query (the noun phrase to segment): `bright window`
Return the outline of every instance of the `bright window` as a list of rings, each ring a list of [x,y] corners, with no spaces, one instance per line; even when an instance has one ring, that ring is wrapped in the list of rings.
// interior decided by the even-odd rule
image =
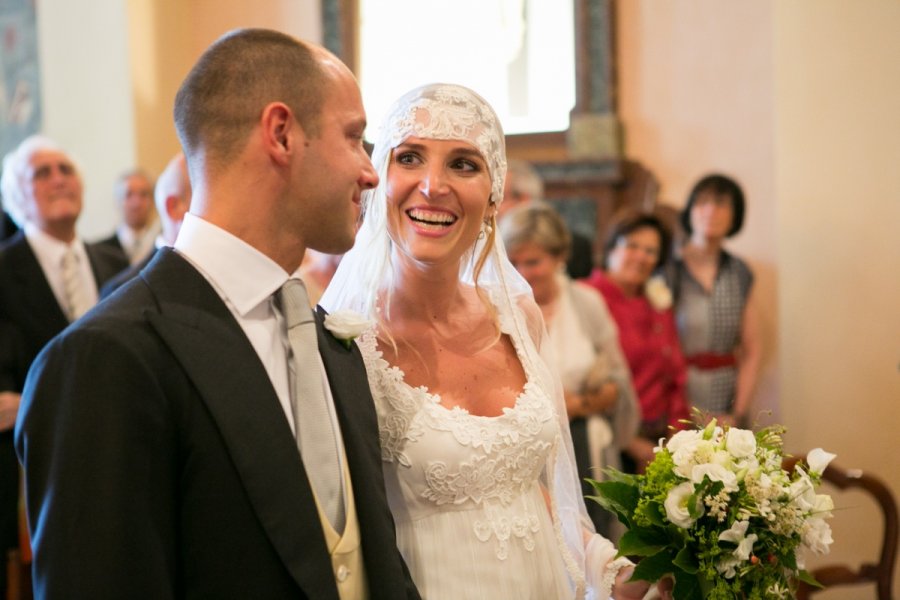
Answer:
[[[423,84],[438,82],[457,83],[470,87],[488,100],[499,114],[504,129],[507,134],[567,130],[569,125],[569,112],[575,104],[575,69],[572,2],[538,0],[359,0],[360,58],[359,73],[364,102],[372,124],[376,127],[392,102],[406,91]]]

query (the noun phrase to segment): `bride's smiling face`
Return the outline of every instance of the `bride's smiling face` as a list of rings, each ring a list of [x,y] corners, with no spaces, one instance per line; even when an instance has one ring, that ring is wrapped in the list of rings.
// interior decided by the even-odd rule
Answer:
[[[424,264],[457,264],[463,255],[474,243],[481,230],[484,220],[490,216],[489,200],[491,192],[491,178],[486,161],[476,148],[465,141],[424,139],[412,136],[392,150],[386,181],[389,234],[400,254]]]

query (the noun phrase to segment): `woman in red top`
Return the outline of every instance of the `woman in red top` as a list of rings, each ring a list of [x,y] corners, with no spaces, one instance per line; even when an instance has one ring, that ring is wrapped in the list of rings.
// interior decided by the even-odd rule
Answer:
[[[653,450],[660,438],[669,436],[672,427],[684,428],[682,421],[690,417],[685,393],[686,364],[681,351],[671,307],[671,295],[661,278],[651,276],[665,262],[670,244],[669,232],[658,218],[652,215],[628,211],[620,215],[611,225],[604,247],[604,271],[597,268],[586,281],[601,292],[619,329],[620,343],[631,370],[642,414],[639,434],[624,450],[623,465],[628,471],[628,459],[632,459],[634,468],[640,469],[653,458]]]

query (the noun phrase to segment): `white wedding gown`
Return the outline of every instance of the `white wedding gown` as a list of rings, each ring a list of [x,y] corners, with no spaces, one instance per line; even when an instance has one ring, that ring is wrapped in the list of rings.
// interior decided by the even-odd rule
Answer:
[[[414,388],[405,383],[403,371],[384,360],[371,329],[359,339],[377,409],[387,495],[396,524],[398,545],[424,600],[564,599],[579,596],[575,589],[584,585],[580,569],[565,548],[562,530],[550,514],[544,492],[548,488],[546,472],[561,444],[560,423],[551,395],[539,383],[543,379],[535,371],[536,350],[529,336],[517,334],[513,319],[500,315],[501,331],[511,338],[528,380],[514,406],[495,417],[475,416],[460,408],[445,408],[440,398],[423,387]],[[599,564],[610,563],[616,549],[604,538],[594,535],[604,557]],[[598,597],[606,597],[618,566],[598,578],[603,582]]]

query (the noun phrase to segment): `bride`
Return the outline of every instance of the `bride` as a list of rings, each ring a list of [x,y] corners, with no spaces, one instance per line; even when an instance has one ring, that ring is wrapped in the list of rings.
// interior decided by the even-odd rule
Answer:
[[[581,496],[560,383],[544,355],[546,331],[529,287],[510,264],[496,231],[495,217],[502,194],[506,163],[503,132],[494,111],[478,94],[458,85],[434,84],[412,90],[392,105],[372,154],[381,184],[363,194],[363,219],[355,246],[343,259],[320,304],[330,311],[352,309],[376,323],[359,338],[378,414],[383,463],[389,501],[396,524],[398,544],[422,596],[427,599],[570,598],[641,598],[649,586],[644,582],[626,583],[633,566],[625,559],[615,559],[616,548],[593,530]]]

